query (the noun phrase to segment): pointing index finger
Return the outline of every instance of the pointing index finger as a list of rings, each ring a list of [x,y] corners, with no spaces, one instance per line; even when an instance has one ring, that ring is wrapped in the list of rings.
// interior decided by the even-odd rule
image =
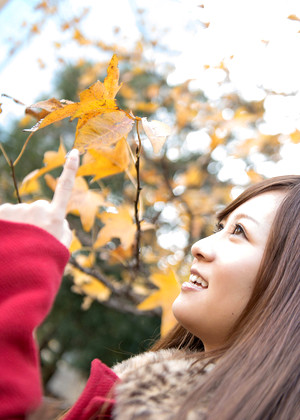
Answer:
[[[63,171],[58,181],[54,194],[52,201],[52,205],[57,213],[63,218],[65,217],[66,210],[68,202],[70,198],[74,184],[76,173],[78,169],[79,163],[79,153],[77,149],[72,149],[69,153],[68,157],[65,164]]]

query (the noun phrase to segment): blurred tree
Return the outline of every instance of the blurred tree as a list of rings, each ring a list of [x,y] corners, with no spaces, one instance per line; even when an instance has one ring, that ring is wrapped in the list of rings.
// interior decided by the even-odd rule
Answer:
[[[57,76],[54,90],[49,96],[76,102],[77,111],[81,105],[82,128],[87,124],[91,129],[84,138],[92,132],[100,137],[99,131],[92,125],[108,102],[114,111],[124,110],[136,121],[147,116],[149,125],[154,119],[172,126],[172,133],[159,152],[155,153],[139,122],[140,145],[137,133],[130,132],[125,142],[124,138],[118,139],[117,144],[103,147],[100,140],[87,150],[82,160],[70,205],[68,218],[75,234],[71,249],[72,255],[58,300],[49,318],[39,330],[45,381],[50,378],[59,359],[64,358],[87,371],[90,359],[96,356],[109,364],[139,350],[139,344],[156,332],[162,314],[161,332],[165,332],[175,323],[170,313],[170,301],[178,290],[177,278],[179,282],[188,277],[191,260],[190,245],[199,238],[212,232],[213,216],[218,209],[249,184],[261,179],[262,175],[256,170],[256,159],[277,163],[282,145],[300,142],[299,133],[268,135],[261,134],[260,125],[265,119],[264,101],[247,101],[231,88],[230,75],[224,62],[212,68],[207,65],[206,72],[222,71],[222,89],[218,98],[209,100],[190,80],[174,87],[166,82],[171,68],[157,69],[147,58],[147,49],[154,41],[144,39],[131,51],[86,38],[79,29],[80,18],[64,23],[62,31],[72,30],[72,40],[82,46],[92,46],[102,52],[118,52],[122,86],[117,96],[117,106],[114,101],[117,82],[116,71],[111,77],[108,90],[113,98],[106,94],[103,104],[95,94],[103,91],[103,86],[95,80],[104,80],[107,61],[88,63],[82,60],[76,65],[67,67]],[[75,134],[75,123],[63,120],[35,132],[16,168],[16,177],[20,180],[33,171],[23,182],[20,189],[24,201],[51,196],[67,150],[73,146]],[[12,161],[16,158],[26,137],[17,124],[10,132],[1,133],[1,142]],[[2,158],[0,162],[2,188],[0,201],[15,201],[8,166]],[[21,123],[22,127],[30,127],[35,122],[27,115]],[[55,101],[57,109],[67,107],[66,103]],[[86,98],[95,100],[87,106]],[[47,166],[42,167],[42,155]],[[47,13],[47,2],[43,2]],[[72,294],[70,289],[81,295]],[[238,177],[234,174],[238,168]]]

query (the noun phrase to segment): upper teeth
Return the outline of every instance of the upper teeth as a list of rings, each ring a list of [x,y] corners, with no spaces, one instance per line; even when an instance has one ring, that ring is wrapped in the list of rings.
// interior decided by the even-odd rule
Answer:
[[[207,281],[202,279],[196,275],[192,274],[191,275],[189,279],[189,281],[200,285],[204,288],[207,288],[208,287],[208,283]]]

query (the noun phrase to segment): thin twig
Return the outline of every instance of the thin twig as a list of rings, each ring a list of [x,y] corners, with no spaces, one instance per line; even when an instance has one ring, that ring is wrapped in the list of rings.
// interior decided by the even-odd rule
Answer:
[[[16,166],[23,154],[30,139],[35,132],[34,130],[27,138],[24,144],[20,153],[16,159],[13,163],[14,166]]]
[[[136,305],[140,303],[146,296],[139,295],[134,292],[129,288],[125,287],[116,288],[102,275],[97,271],[91,268],[83,267],[71,256],[69,263],[84,273],[91,276],[95,278],[111,290],[112,294],[109,300],[101,302],[104,306],[120,311],[118,312],[129,313],[136,315],[140,315],[159,316],[161,315],[159,308],[155,308],[151,310],[146,311],[142,311],[137,309]]]
[[[107,307],[115,310],[122,313],[127,313],[139,316],[161,316],[161,309],[157,307],[153,309],[144,311],[140,310],[136,307],[130,304],[128,304],[121,300],[117,298],[110,298],[109,300],[105,301],[101,301],[102,304]]]
[[[94,269],[89,268],[81,266],[76,260],[75,258],[71,257],[69,261],[70,264],[84,273],[89,275],[95,278],[103,284],[113,292],[113,293],[118,294],[118,290],[112,285],[110,281]]]
[[[7,154],[6,153],[6,152],[2,144],[0,142],[0,148],[4,156],[4,157],[6,160],[9,166],[11,166],[11,165],[10,161],[11,162]]]
[[[136,124],[136,129],[138,140],[138,145],[136,149],[136,160],[135,164],[136,172],[137,183],[136,192],[136,196],[134,204],[135,214],[135,221],[137,229],[136,234],[136,249],[135,253],[136,259],[136,269],[138,270],[140,266],[140,251],[141,229],[141,222],[139,216],[139,201],[141,188],[140,177],[140,162],[141,144],[141,140],[139,132],[139,122],[137,119]]]
[[[12,176],[14,184],[16,194],[18,202],[18,203],[22,203],[22,202],[19,192],[16,178],[15,174],[15,170],[13,161],[11,159],[10,161],[10,166],[12,174]]]

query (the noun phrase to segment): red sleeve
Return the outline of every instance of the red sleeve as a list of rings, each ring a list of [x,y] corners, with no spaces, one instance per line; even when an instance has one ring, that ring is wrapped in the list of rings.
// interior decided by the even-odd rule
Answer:
[[[92,418],[97,418],[97,414],[102,414],[100,418],[107,419],[111,419],[111,410],[115,402],[113,395],[113,387],[119,379],[117,375],[108,367],[96,358],[92,363],[90,376],[83,392],[77,402],[69,412],[63,418],[63,420],[88,420]]]
[[[0,221],[0,337],[1,348],[0,367],[0,419],[23,419],[27,413],[39,405],[42,393],[38,354],[33,335],[34,330],[43,320],[50,310],[61,280],[65,266],[69,258],[69,251],[55,238],[45,231],[32,225]]]

